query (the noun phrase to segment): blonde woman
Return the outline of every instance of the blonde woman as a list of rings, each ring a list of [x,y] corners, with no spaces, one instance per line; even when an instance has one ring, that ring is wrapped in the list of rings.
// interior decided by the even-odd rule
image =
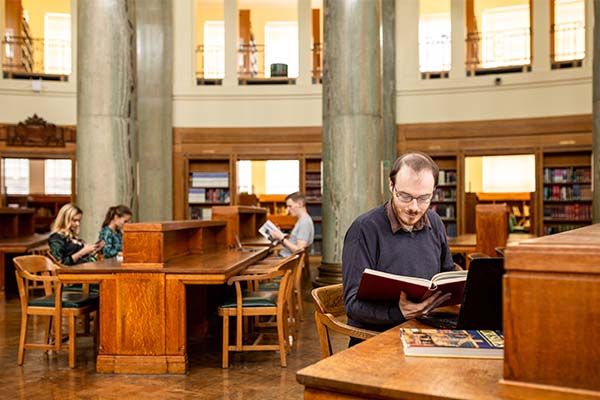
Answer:
[[[86,244],[79,236],[80,226],[82,215],[81,209],[74,204],[70,203],[65,205],[60,209],[56,218],[52,226],[52,232],[49,238],[49,245],[51,254],[63,265],[73,265],[86,262],[92,262],[96,261],[95,254],[103,248],[104,242],[100,241],[94,244]]]

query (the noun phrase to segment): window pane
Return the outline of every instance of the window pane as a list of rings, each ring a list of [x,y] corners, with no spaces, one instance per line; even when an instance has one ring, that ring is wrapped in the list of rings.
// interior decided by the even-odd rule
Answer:
[[[535,191],[535,155],[514,155],[512,156],[484,156],[482,162],[482,174],[483,192],[492,193],[531,192]]]
[[[530,63],[530,27],[529,4],[484,9],[482,13],[482,66],[486,68],[505,66],[525,65]]]
[[[248,160],[241,160],[237,162],[237,173],[238,193],[246,193],[251,194],[253,193],[252,176],[252,161]]]
[[[220,79],[224,78],[225,71],[224,62],[224,21],[206,21],[204,25],[203,65],[204,78],[211,79]]]
[[[266,162],[266,194],[287,194],[295,192],[299,190],[299,160],[270,160]]]
[[[555,61],[560,61],[579,60],[584,58],[585,54],[585,6],[583,0],[555,0],[555,14],[554,29]]]
[[[71,23],[70,14],[54,13],[46,13],[44,21],[44,72],[48,74],[54,74],[69,75],[71,72]]]
[[[52,194],[71,195],[71,188],[72,168],[70,159],[46,159],[44,168],[45,194]]]
[[[420,72],[430,72],[449,71],[451,64],[451,31],[450,0],[420,0],[420,6],[419,29],[419,50]]]
[[[287,21],[279,21],[277,22],[269,22],[265,23],[265,76],[270,78],[270,65],[276,63],[283,63],[288,65],[288,77],[298,77],[298,29],[297,22]]]
[[[29,194],[29,159],[18,159],[8,158],[3,160],[4,164],[4,181],[6,188],[6,194]]]

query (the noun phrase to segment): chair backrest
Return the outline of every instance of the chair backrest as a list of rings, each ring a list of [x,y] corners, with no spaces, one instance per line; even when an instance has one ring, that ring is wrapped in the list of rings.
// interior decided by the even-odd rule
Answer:
[[[345,314],[342,283],[318,288],[312,290],[311,294],[315,304],[315,321],[319,337],[322,358],[326,358],[332,354],[332,350],[329,329],[341,334],[363,340],[374,336],[378,333],[371,331],[350,326],[343,321]]]
[[[495,247],[505,247],[508,239],[509,230],[508,221],[508,206],[503,202],[502,204],[477,204],[476,209],[476,252],[482,253],[491,256],[495,256]]]
[[[29,282],[39,281],[41,276],[48,278],[54,275],[57,268],[57,265],[47,258],[39,255],[27,255],[13,258],[19,293],[22,305],[26,305],[28,302],[28,292]],[[46,279],[44,282],[45,295],[49,295],[53,294],[54,286],[50,280]]]
[[[294,284],[294,278],[299,268],[299,261],[302,256],[296,254],[286,258],[285,262],[281,264],[277,271],[282,277],[279,285],[279,289],[277,297],[277,307],[286,307],[287,302],[291,300],[292,291]]]

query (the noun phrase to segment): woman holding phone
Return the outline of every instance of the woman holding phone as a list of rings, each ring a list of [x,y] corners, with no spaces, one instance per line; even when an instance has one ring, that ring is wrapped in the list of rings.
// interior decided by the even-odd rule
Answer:
[[[115,257],[122,252],[122,231],[123,225],[131,220],[132,212],[126,205],[117,205],[109,208],[107,212],[99,235],[99,239],[104,242],[103,253],[105,258],[110,258]]]
[[[81,209],[74,204],[70,203],[64,205],[59,211],[55,220],[52,226],[52,232],[49,238],[50,253],[63,265],[73,265],[88,262],[96,262],[95,254],[101,250],[104,245],[104,241],[99,241],[93,244],[87,244],[79,237],[80,225],[83,213]]]

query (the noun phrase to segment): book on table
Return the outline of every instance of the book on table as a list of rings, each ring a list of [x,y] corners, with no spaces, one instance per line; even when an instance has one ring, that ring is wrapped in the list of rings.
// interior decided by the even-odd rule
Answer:
[[[273,232],[279,232],[280,235],[284,235],[281,231],[272,221],[268,220],[258,229],[259,233],[268,240],[273,242],[275,239],[272,235]]]
[[[423,329],[401,328],[400,335],[405,355],[412,356],[449,357],[474,358],[503,358],[504,339],[501,331],[487,330],[456,330],[434,329]]]
[[[467,275],[467,271],[454,271],[442,272],[435,275],[429,280],[421,278],[393,274],[366,268],[362,275],[357,294],[358,300],[385,301],[399,301],[401,291],[405,292],[409,300],[415,302],[421,302],[437,292],[448,293],[452,294],[451,298],[442,305],[449,305],[460,304],[463,299],[463,294]]]

